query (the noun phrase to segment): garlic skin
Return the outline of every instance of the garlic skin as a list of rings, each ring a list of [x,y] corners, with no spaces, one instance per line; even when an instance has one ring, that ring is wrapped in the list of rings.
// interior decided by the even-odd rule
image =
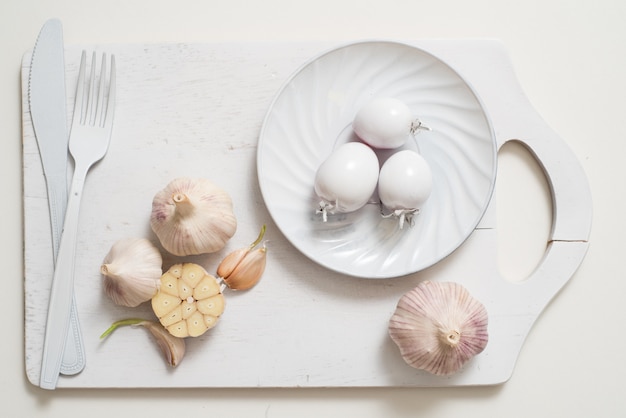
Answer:
[[[126,238],[115,242],[105,257],[100,268],[103,278],[104,291],[117,305],[135,307],[151,299],[157,292],[160,278],[162,274],[162,257],[158,249],[148,240],[144,238]]]
[[[389,334],[398,347],[403,358],[410,366],[441,376],[453,375],[470,359],[484,350],[488,341],[488,314],[483,304],[471,296],[462,285],[452,282],[439,282],[425,281],[402,296],[392,317],[389,322]]]
[[[226,192],[207,179],[181,177],[173,180],[153,197],[150,225],[165,250],[176,256],[184,256],[211,253],[221,250],[236,231],[237,223],[233,210],[232,200]]]
[[[257,239],[247,247],[241,248],[232,252],[225,257],[217,268],[217,272],[218,278],[222,279],[227,286],[233,290],[247,290],[255,286],[260,280],[264,272],[266,264],[266,256],[267,250],[265,245],[257,249],[253,249],[262,241],[267,227],[263,225]]]
[[[157,344],[169,365],[175,367],[181,362],[185,354],[186,348],[185,339],[176,337],[169,333],[161,324],[150,321],[143,321],[140,325],[147,329],[155,338]]]
[[[100,337],[101,339],[105,338],[109,335],[116,329],[121,326],[141,326],[147,329],[153,336],[159,348],[170,366],[175,367],[181,362],[184,357],[186,350],[185,340],[172,335],[162,326],[156,322],[140,319],[131,318],[114,322]]]

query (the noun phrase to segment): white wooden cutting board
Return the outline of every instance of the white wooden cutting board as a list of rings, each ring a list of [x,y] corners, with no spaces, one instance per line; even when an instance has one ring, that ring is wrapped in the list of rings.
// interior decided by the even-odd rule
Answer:
[[[88,46],[117,55],[118,100],[112,142],[106,158],[92,169],[85,186],[77,251],[76,300],[86,348],[87,366],[80,375],[59,378],[59,388],[116,387],[267,387],[444,386],[498,384],[509,379],[526,335],[543,308],[574,273],[586,251],[591,219],[591,202],[584,173],[565,144],[545,124],[528,103],[516,81],[504,48],[497,41],[470,41],[428,41],[412,42],[450,64],[476,89],[491,117],[499,146],[511,139],[521,140],[537,155],[551,184],[555,205],[554,229],[543,263],[527,282],[512,284],[501,278],[497,271],[494,199],[479,227],[455,253],[429,270],[401,278],[374,281],[343,276],[324,269],[296,251],[274,225],[264,205],[256,177],[256,145],[261,124],[271,100],[287,77],[308,59],[336,45],[328,43],[251,43],[115,45]],[[149,334],[144,329],[122,328],[102,342],[98,336],[116,320],[132,317],[153,318],[150,307],[119,308],[103,295],[98,267],[114,241],[129,236],[154,238],[148,223],[153,195],[175,177],[194,176],[210,178],[232,194],[239,223],[238,231],[225,249],[215,255],[187,258],[213,272],[223,255],[252,241],[263,223],[268,225],[269,254],[267,268],[261,283],[249,292],[226,291],[227,306],[218,326],[201,337],[187,340],[187,356],[175,370],[166,365]],[[387,323],[400,296],[423,280],[458,281],[486,305],[490,318],[488,347],[456,375],[442,379],[406,366],[387,334]],[[37,385],[52,266],[52,255],[45,185],[28,109],[27,93],[30,51],[22,62],[25,265],[25,366],[29,380]],[[81,47],[66,46],[68,114],[70,118]],[[175,260],[165,259],[165,269]]]

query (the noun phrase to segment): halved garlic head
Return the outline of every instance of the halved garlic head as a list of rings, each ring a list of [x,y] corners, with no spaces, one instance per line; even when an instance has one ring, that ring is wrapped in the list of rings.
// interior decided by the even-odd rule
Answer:
[[[473,357],[483,351],[488,341],[488,319],[487,312],[483,304],[471,296],[462,285],[452,282],[439,282],[425,281],[402,296],[389,323],[389,334],[398,347],[403,358],[410,366],[427,371],[436,375],[449,375],[455,373]]]
[[[152,308],[162,325],[173,335],[180,338],[189,337],[196,337],[203,334],[209,329],[215,326],[225,307],[225,301],[221,291],[220,285],[215,277],[207,273],[202,266],[192,263],[175,264],[160,278],[160,290],[152,299]]]

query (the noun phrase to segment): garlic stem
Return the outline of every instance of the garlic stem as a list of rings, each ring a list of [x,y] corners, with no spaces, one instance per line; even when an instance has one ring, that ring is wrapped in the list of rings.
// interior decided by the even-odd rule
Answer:
[[[320,201],[319,203],[319,207],[316,213],[321,213],[323,222],[327,222],[328,218],[328,213],[332,213],[336,205],[325,201]]]
[[[414,224],[414,220],[413,217],[421,211],[417,208],[413,209],[397,209],[390,213],[386,214],[384,210],[384,205],[380,201],[380,213],[382,218],[398,217],[399,229],[403,229],[405,223],[408,223],[411,228]]]
[[[414,135],[418,134],[420,130],[432,131],[433,130],[429,127],[423,124],[423,122],[418,118],[417,118],[411,123],[410,132],[413,136]]]
[[[184,218],[192,214],[195,208],[193,204],[187,195],[183,193],[177,193],[172,196],[173,201],[176,205],[176,212],[178,216]]]
[[[260,232],[256,240],[251,244],[250,243],[249,249],[252,249],[258,245],[262,240],[266,231],[266,226],[264,223],[261,228]]]
[[[137,318],[129,318],[131,319],[126,319],[117,321],[112,324],[100,337],[100,339],[104,339],[114,331],[121,326],[136,325],[140,324],[141,322],[145,321],[145,319]]]
[[[407,217],[404,211],[403,210],[399,217],[399,228],[402,229],[404,225],[406,217]]]
[[[110,264],[102,264],[100,270],[102,275],[107,275],[109,274]]]
[[[455,347],[459,344],[460,340],[461,334],[458,330],[454,329],[450,329],[452,330],[444,331],[446,330],[441,330],[440,338],[443,343],[451,348]]]

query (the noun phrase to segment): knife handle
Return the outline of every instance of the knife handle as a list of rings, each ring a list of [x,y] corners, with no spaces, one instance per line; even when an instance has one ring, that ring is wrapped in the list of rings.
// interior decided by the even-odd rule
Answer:
[[[46,324],[40,380],[40,387],[46,389],[55,389],[59,376],[65,345],[69,328],[73,297],[75,257],[77,238],[79,214],[83,187],[86,170],[75,170],[69,197],[67,207],[52,284]]]
[[[50,216],[52,237],[52,246],[55,263],[57,257],[61,234],[65,216],[67,200],[67,180],[59,176],[46,176],[48,200],[48,204]]]
[[[65,215],[67,202],[67,181],[65,176],[46,178],[48,189],[48,196],[49,210],[51,221],[53,256],[56,264],[56,262]],[[70,327],[67,336],[60,372],[66,375],[73,375],[79,373],[85,367],[85,356],[83,343],[75,300],[75,297],[72,301],[70,317]]]
[[[86,362],[82,333],[80,327],[75,297],[73,297],[70,315],[70,321],[65,344],[61,366],[60,373],[64,375],[74,375],[79,373],[84,369]]]

